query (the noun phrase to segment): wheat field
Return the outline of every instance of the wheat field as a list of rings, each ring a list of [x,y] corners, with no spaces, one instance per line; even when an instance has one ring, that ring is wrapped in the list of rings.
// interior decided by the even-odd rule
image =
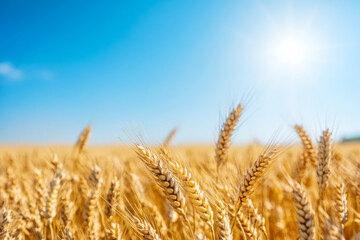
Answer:
[[[243,108],[240,103],[228,116],[222,126],[215,146],[174,146],[171,141],[176,135],[176,130],[172,131],[162,144],[152,144],[138,134],[129,135],[132,144],[125,146],[91,147],[86,145],[92,130],[88,126],[80,135],[75,145],[71,147],[0,147],[0,200],[1,205],[0,222],[0,239],[191,239],[248,239],[360,239],[360,218],[359,143],[334,143],[330,128],[318,133],[318,139],[311,139],[303,126],[295,125],[293,131],[298,134],[298,144],[287,146],[272,144],[265,146],[254,144],[243,146],[231,146],[231,138],[241,117]]]

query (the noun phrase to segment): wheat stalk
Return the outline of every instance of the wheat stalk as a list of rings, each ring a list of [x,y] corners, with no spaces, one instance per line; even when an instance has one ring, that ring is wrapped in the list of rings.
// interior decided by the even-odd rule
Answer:
[[[139,178],[136,174],[132,173],[127,175],[128,184],[132,187],[131,188],[135,193],[138,200],[142,206],[145,206],[146,204],[146,200],[145,191],[141,182]]]

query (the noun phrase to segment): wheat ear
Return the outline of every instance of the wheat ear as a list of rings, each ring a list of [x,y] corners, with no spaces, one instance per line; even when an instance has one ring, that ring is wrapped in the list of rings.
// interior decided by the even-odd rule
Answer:
[[[115,177],[112,181],[107,195],[105,207],[105,214],[109,220],[114,214],[116,209],[116,205],[119,198],[119,191],[120,185],[118,179]]]
[[[241,211],[240,210],[237,214],[236,221],[240,229],[244,232],[246,236],[244,237],[250,240],[254,240],[257,239],[258,235],[256,228],[254,227]]]
[[[345,240],[345,239],[342,233],[332,222],[328,222],[327,224],[326,231],[326,235],[324,236],[324,240]]]
[[[83,150],[87,143],[91,133],[91,126],[87,126],[81,133],[75,145],[75,146],[77,149],[79,154],[82,153]]]
[[[97,216],[96,212],[98,196],[98,191],[97,189],[92,192],[92,193],[86,204],[85,209],[85,218],[86,228],[88,232],[90,240],[91,239],[96,239],[96,234],[98,229]]]
[[[305,161],[306,160],[308,159],[312,165],[316,168],[317,164],[317,160],[316,151],[311,139],[307,133],[303,128],[302,126],[296,124],[295,129],[299,136],[302,142],[303,147],[306,153]]]
[[[41,171],[37,169],[35,169],[34,172],[35,177],[34,180],[34,185],[36,196],[36,198],[38,209],[42,217],[44,215],[46,204],[46,192],[42,176]]]
[[[154,228],[144,220],[145,221],[142,221],[138,218],[134,216],[133,215],[133,220],[136,226],[137,231],[139,232],[142,238],[142,239],[147,240],[151,239],[156,240],[161,240],[160,236],[159,236]]]
[[[60,187],[61,177],[61,173],[60,173],[56,175],[56,177],[51,181],[50,186],[50,188],[46,202],[45,213],[46,219],[47,217],[50,224],[56,215],[56,209],[58,201],[58,195]]]
[[[168,152],[163,148],[161,148],[161,151],[164,156],[174,172],[180,179],[186,194],[189,198],[196,211],[200,216],[200,218],[206,222],[214,230],[214,221],[213,212],[209,204],[208,200],[205,196],[203,191],[200,189],[199,185],[187,168],[186,168],[172,158]]]
[[[247,172],[242,179],[241,182],[237,196],[237,199],[235,207],[235,216],[237,216],[237,214],[242,206],[253,192],[256,184],[262,177],[275,156],[276,151],[275,149],[267,153],[260,155],[253,165],[253,166],[248,169]],[[234,221],[232,225],[233,226],[235,221]]]
[[[299,228],[300,239],[305,240],[315,240],[315,229],[313,223],[313,217],[312,212],[311,205],[305,191],[298,183],[294,181],[291,184],[293,190],[293,194],[295,203],[297,219],[298,228]]]
[[[5,239],[9,238],[9,226],[13,221],[13,219],[11,215],[11,211],[4,208],[3,208],[0,213],[0,239]]]
[[[297,162],[296,171],[296,178],[299,182],[303,182],[304,175],[307,167],[308,159],[307,160],[308,156],[307,153],[305,149],[303,149],[301,154]]]
[[[345,185],[342,183],[336,185],[336,196],[335,205],[336,215],[338,219],[340,227],[341,233],[343,230],[345,222],[346,223],[348,215],[347,206],[347,200],[345,190]]]
[[[243,109],[241,102],[233,111],[232,110],[224,123],[220,132],[218,140],[216,146],[215,158],[217,165],[218,173],[220,168],[227,160],[227,155],[230,144],[230,140],[232,135],[239,120]]]
[[[72,203],[69,198],[69,194],[70,193],[64,192],[60,198],[60,204],[61,206],[59,214],[60,218],[61,219],[65,229],[68,230],[70,226],[72,215],[73,201]]]
[[[87,197],[89,193],[89,187],[85,179],[81,176],[79,176],[76,181],[77,181],[79,185],[78,186],[79,191],[82,195],[83,197]]]
[[[139,157],[146,166],[147,168],[152,174],[155,178],[157,183],[163,190],[170,203],[175,210],[178,214],[184,216],[187,220],[186,215],[186,205],[185,199],[177,182],[172,176],[170,172],[166,167],[164,167],[161,161],[158,156],[149,149],[143,147],[137,144],[137,153]]]
[[[100,169],[96,166],[95,166],[89,178],[92,184],[95,185],[95,188],[91,194],[85,206],[84,217],[86,229],[88,233],[89,239],[94,240],[98,238],[98,230],[99,226],[98,221],[98,212],[96,211],[98,206],[98,202],[99,190],[102,182],[102,178],[100,178]]]
[[[169,146],[170,144],[170,143],[176,134],[178,130],[177,128],[174,128],[169,134],[165,140],[163,144],[165,146]]]
[[[268,238],[265,225],[265,221],[264,217],[260,214],[258,213],[258,209],[254,207],[253,203],[252,203],[251,199],[248,199],[248,201],[246,203],[247,210],[249,215],[249,218],[254,227],[258,228],[263,234],[265,237],[265,239],[269,239]]]
[[[72,232],[70,232],[67,230],[65,230],[65,240],[74,240],[74,238],[71,233]]]
[[[322,201],[324,193],[324,192],[327,185],[330,171],[330,166],[329,166],[331,158],[332,149],[332,145],[331,134],[329,130],[328,129],[324,131],[323,130],[323,135],[320,137],[318,155],[317,176],[318,183],[319,189],[319,196]]]
[[[63,166],[61,162],[58,159],[57,153],[56,155],[55,153],[51,161],[50,162],[53,167],[53,172],[55,175],[62,171],[63,170]]]
[[[106,238],[109,240],[119,240],[123,239],[121,237],[120,225],[116,223],[110,223],[108,229],[107,227],[105,234],[106,232]]]
[[[217,227],[217,231],[218,239],[221,240],[232,240],[233,238],[231,232],[229,220],[228,215],[227,217],[225,206],[221,200],[217,200],[216,205],[216,211],[217,221],[216,219]]]

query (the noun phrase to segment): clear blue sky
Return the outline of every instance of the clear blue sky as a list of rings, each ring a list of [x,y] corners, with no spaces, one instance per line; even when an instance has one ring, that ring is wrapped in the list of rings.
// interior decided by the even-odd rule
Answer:
[[[92,144],[120,143],[118,137],[124,137],[121,128],[138,126],[145,131],[152,141],[161,141],[173,127],[179,127],[176,143],[214,143],[221,123],[229,110],[240,100],[246,99],[246,112],[235,139],[237,143],[248,142],[257,139],[266,142],[279,130],[289,137],[296,139],[291,128],[296,123],[303,124],[315,138],[325,126],[332,128],[337,138],[360,134],[360,1],[149,1],[22,1],[15,0],[0,2],[0,144],[32,144],[73,143],[82,129],[89,123],[93,126]]]

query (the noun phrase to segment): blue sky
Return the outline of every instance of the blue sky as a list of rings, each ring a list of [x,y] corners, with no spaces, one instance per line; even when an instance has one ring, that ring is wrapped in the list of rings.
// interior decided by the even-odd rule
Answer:
[[[174,126],[180,128],[175,140],[178,143],[215,143],[220,125],[227,113],[240,100],[245,100],[245,115],[235,137],[236,144],[258,140],[266,142],[279,131],[288,138],[297,140],[291,127],[295,124],[302,124],[316,138],[323,128],[331,127],[337,139],[360,134],[360,79],[360,2],[356,1],[68,1],[13,1],[0,2],[0,144],[54,144],[73,143],[82,129],[90,123],[93,127],[92,144],[120,143],[119,137],[125,138],[121,128],[134,128],[138,126],[155,142],[162,141]]]

